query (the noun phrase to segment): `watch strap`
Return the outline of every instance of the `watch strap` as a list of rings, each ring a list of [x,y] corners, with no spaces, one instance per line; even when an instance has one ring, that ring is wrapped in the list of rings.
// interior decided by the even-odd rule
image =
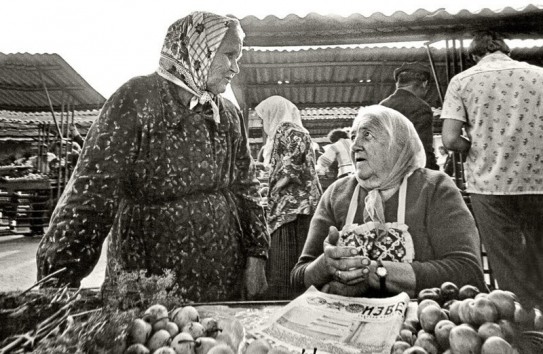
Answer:
[[[384,276],[380,275],[380,272],[377,273],[379,279],[380,287],[380,291],[382,294],[386,294],[387,293],[386,280],[386,269],[383,264],[381,260],[377,260],[377,268],[384,268],[385,270],[385,274]]]

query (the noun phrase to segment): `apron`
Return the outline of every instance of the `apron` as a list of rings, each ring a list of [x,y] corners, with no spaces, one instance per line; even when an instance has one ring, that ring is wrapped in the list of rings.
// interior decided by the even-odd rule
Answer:
[[[342,229],[338,243],[339,246],[349,246],[357,248],[360,255],[365,256],[373,260],[401,262],[411,263],[414,259],[414,247],[412,238],[408,231],[408,227],[405,222],[407,179],[407,175],[401,183],[399,191],[399,199],[397,215],[397,222],[387,223],[384,225],[378,222],[368,222],[360,225],[353,223],[358,204],[358,198],[360,191],[360,186],[356,185],[349,207],[344,227]]]

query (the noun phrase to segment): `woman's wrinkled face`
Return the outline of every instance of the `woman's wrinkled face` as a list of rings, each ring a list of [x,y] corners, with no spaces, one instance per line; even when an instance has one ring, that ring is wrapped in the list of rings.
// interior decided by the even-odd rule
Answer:
[[[229,28],[223,40],[220,45],[212,62],[209,70],[207,82],[207,90],[215,94],[224,93],[228,84],[229,84],[235,75],[239,73],[239,69],[238,62],[241,57],[242,51],[242,38],[239,30],[235,28]]]
[[[393,157],[394,153],[391,149],[391,139],[383,128],[373,122],[369,119],[364,118],[360,123],[357,130],[352,132],[352,137],[353,143],[351,147],[351,158],[356,168],[356,172],[359,178],[367,183],[366,187],[374,188],[379,186],[382,181],[388,176],[394,166]]]

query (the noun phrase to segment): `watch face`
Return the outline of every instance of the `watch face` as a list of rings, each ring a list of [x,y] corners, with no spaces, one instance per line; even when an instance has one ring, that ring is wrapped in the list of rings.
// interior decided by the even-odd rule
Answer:
[[[387,272],[386,268],[382,267],[380,267],[376,269],[376,272],[379,277],[385,277],[387,274]]]

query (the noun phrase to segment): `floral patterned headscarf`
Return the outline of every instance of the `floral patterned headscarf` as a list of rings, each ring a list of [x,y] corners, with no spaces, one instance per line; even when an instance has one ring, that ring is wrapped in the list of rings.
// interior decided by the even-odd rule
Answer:
[[[264,163],[269,165],[276,131],[282,123],[287,122],[293,123],[306,133],[307,131],[303,126],[299,109],[292,102],[281,96],[271,96],[258,104],[255,108],[255,110],[258,115],[263,121],[263,129],[267,136],[267,140],[263,151]]]
[[[157,73],[166,79],[190,92],[194,95],[190,103],[191,110],[198,104],[210,103],[213,109],[215,122],[219,123],[219,115],[218,108],[213,100],[214,95],[206,89],[207,80],[210,67],[216,53],[227,31],[233,22],[239,26],[239,20],[207,12],[195,12],[173,23],[168,29],[162,49]]]

